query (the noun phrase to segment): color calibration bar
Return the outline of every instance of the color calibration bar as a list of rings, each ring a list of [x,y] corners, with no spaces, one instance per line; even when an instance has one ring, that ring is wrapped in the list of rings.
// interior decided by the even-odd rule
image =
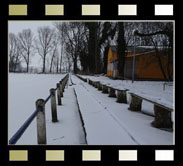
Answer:
[[[82,161],[86,162],[91,161],[98,161],[105,160],[101,157],[102,155],[102,151],[100,150],[82,150],[81,154],[82,156]],[[118,153],[118,161],[122,162],[123,161],[138,161],[138,151],[136,150],[119,150]],[[45,156],[45,160],[49,162],[50,161],[65,161],[65,151],[63,150],[46,150]],[[155,150],[155,161],[174,161],[174,150]],[[28,161],[28,150],[10,150],[9,153],[9,161]]]
[[[101,12],[101,5],[95,4],[97,5],[91,5],[84,4],[86,5],[81,5],[81,15],[84,16],[100,16]],[[137,6],[136,4],[131,5],[127,5],[119,4],[118,7],[118,16],[136,16],[138,15]],[[161,5],[157,4],[159,5],[154,5],[154,15],[157,16],[173,16],[174,12],[174,6],[172,5]],[[9,16],[24,16],[28,15],[28,5],[24,4],[20,5],[10,4],[9,7]],[[45,5],[45,15],[48,16],[63,16],[64,14],[64,5],[62,4],[59,4],[55,5]]]

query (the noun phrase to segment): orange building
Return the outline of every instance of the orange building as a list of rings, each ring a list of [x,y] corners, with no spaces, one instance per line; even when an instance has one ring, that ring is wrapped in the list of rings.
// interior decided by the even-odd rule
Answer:
[[[148,80],[164,80],[164,79],[161,68],[160,67],[158,58],[160,58],[162,63],[162,66],[164,70],[167,77],[168,79],[168,73],[167,69],[168,57],[164,51],[159,50],[158,53],[151,47],[140,46],[135,48],[135,64],[134,77],[135,79]],[[107,68],[107,76],[115,78],[118,77],[118,68],[117,70],[118,59],[117,50],[115,46],[111,46],[109,49],[108,55]],[[134,51],[134,47],[127,47],[126,55],[125,60],[124,77],[126,78],[130,78],[132,77],[133,59]],[[173,79],[173,64],[169,65],[169,70],[172,77]]]

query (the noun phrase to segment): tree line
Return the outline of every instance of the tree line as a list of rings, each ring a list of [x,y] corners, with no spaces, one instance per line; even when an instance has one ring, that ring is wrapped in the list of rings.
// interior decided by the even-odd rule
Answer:
[[[147,46],[153,46],[155,51],[157,52],[156,57],[159,63],[159,65],[163,74],[166,79],[170,79],[170,73],[167,77],[162,64],[162,60],[159,54],[158,46],[163,46],[167,52],[168,60],[168,65],[173,63],[173,22],[109,22],[101,21],[95,22],[89,21],[91,22],[53,22],[53,28],[46,26],[38,27],[36,36],[30,29],[25,29],[16,35],[12,33],[9,33],[9,71],[13,72],[18,70],[22,62],[24,61],[26,65],[26,72],[30,71],[29,66],[30,68],[31,61],[34,56],[41,56],[41,69],[43,73],[48,72],[62,72],[64,65],[68,71],[72,71],[75,73],[80,72],[92,74],[107,73],[107,58],[110,45],[116,45],[118,56],[118,68],[119,74],[122,78],[124,75],[124,71],[126,51],[128,46],[140,45]]]

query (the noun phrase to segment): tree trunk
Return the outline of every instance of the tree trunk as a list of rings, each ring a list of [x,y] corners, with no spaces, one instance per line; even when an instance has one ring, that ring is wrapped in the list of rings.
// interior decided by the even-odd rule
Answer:
[[[167,78],[165,70],[162,64],[162,62],[158,49],[156,49],[156,56],[158,59],[159,66],[161,70],[163,76],[166,81],[167,79]]]
[[[173,61],[173,48],[170,48],[170,52],[168,49],[168,61],[167,66],[168,78],[169,80],[173,80],[172,75],[173,75],[171,70],[169,69],[173,66],[170,66],[174,64],[172,63]]]
[[[28,74],[29,71],[29,65],[27,61],[27,69],[26,70]]]
[[[45,66],[46,56],[44,56],[43,61],[43,67],[42,71],[44,74],[45,70]]]
[[[74,73],[77,74],[77,58],[75,58],[74,61]]]
[[[104,64],[103,69],[103,73],[105,73],[106,75],[107,71],[107,66],[108,54],[109,48],[109,44],[105,47],[103,60]]]
[[[118,23],[119,25],[118,24],[119,32],[117,42],[117,46],[118,62],[118,70],[119,76],[124,77],[124,73],[125,61],[125,54],[126,46],[124,34],[124,27],[123,22]]]
[[[27,74],[29,71],[29,56],[28,54],[27,65]]]
[[[60,74],[61,72],[62,62],[62,58],[63,48],[63,44],[61,47],[61,51],[60,64]]]
[[[53,55],[51,59],[50,70],[50,74],[52,71],[52,67],[54,56]]]
[[[96,51],[96,39],[95,41],[96,37],[95,36],[97,28],[96,29],[96,24],[91,22],[92,23],[88,23],[89,33],[88,49],[89,55],[88,53],[89,57],[88,57],[89,59],[88,64],[90,73],[95,73],[96,68],[96,64],[95,59],[96,61],[95,57]]]

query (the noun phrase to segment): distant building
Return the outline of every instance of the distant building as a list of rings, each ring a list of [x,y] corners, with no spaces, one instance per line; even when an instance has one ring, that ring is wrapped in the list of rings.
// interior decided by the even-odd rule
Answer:
[[[159,63],[158,58],[159,56],[161,59],[162,65],[165,72],[166,76],[168,76],[167,66],[168,62],[168,58],[167,53],[166,53],[159,48],[158,55],[157,57],[157,53],[152,46],[137,46],[135,50],[135,71],[134,76],[135,74],[135,79],[144,80],[164,80],[163,74],[162,74]],[[117,50],[116,46],[111,46],[109,49],[108,55],[107,68],[107,76],[115,78],[118,77],[118,68],[117,70],[118,63],[118,59]],[[131,46],[127,48],[125,59],[125,62],[124,77],[127,78],[131,79],[132,77],[133,58],[134,52],[134,47]],[[173,66],[172,62],[169,66],[169,72],[173,78]]]

